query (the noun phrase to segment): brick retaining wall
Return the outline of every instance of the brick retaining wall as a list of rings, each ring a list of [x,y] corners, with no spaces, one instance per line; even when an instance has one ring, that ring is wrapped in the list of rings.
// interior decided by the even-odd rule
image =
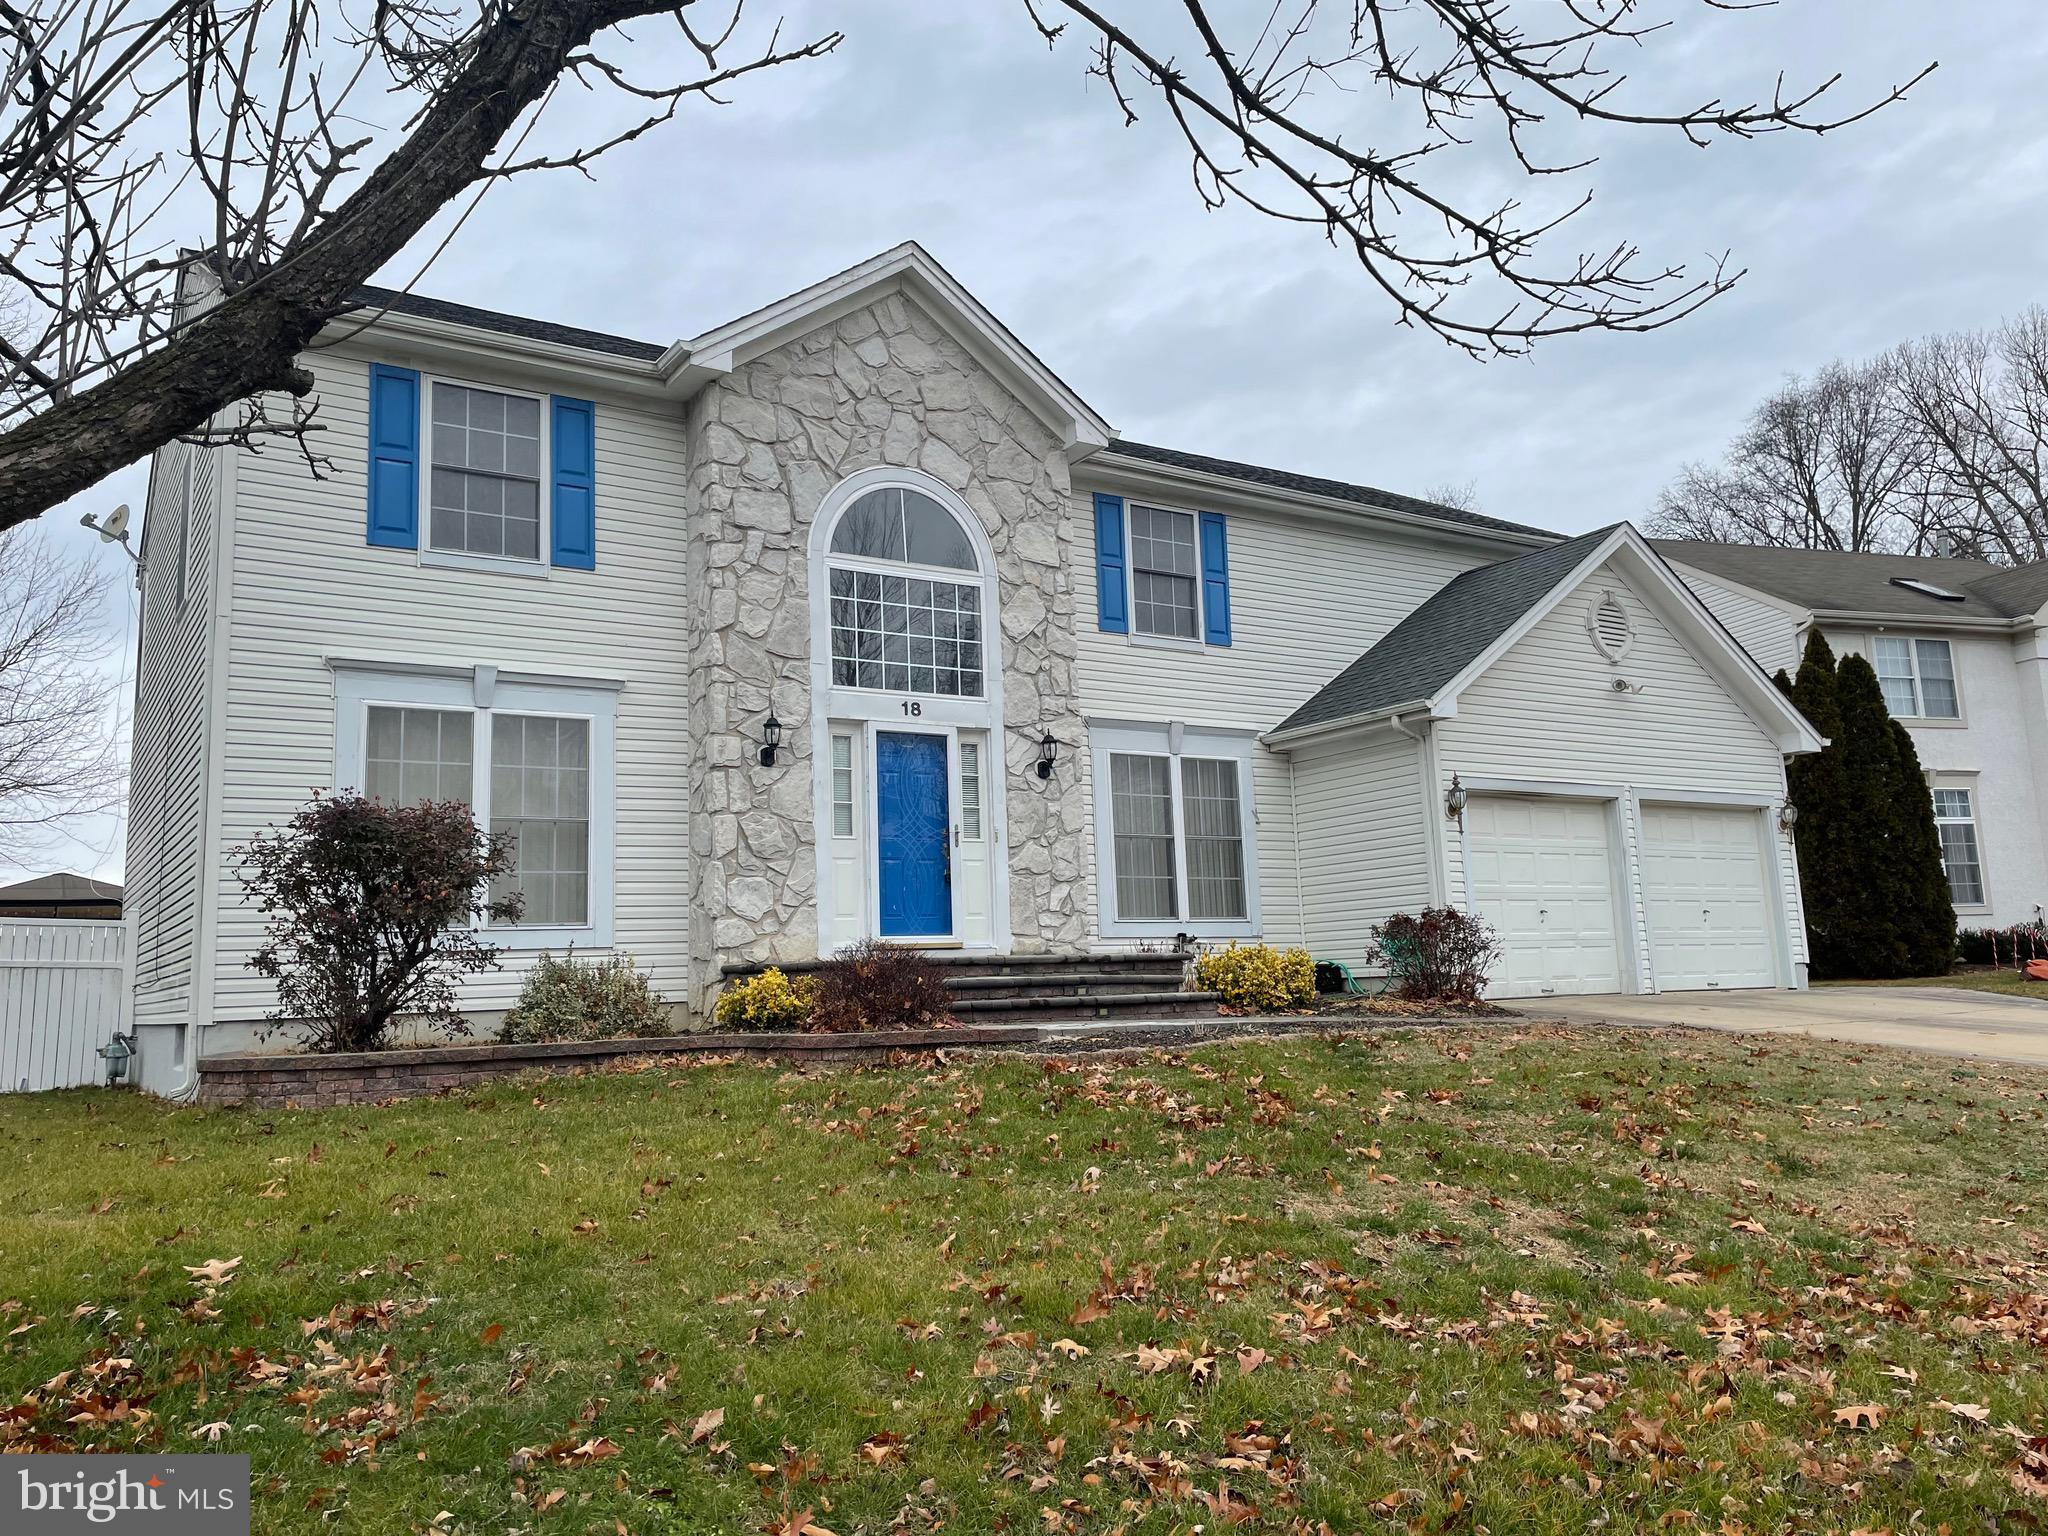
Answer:
[[[926,1051],[978,1045],[1032,1044],[1037,1032],[1029,1027],[990,1026],[932,1030],[904,1030],[855,1035],[804,1033],[709,1033],[597,1041],[445,1046],[325,1055],[248,1053],[203,1057],[199,1064],[201,1102],[259,1107],[324,1107],[426,1096],[532,1070],[561,1071],[596,1068],[631,1058],[702,1055],[788,1056],[812,1061],[884,1057],[898,1051]]]
[[[989,1047],[1074,1054],[1159,1047],[1177,1049],[1225,1039],[1300,1033],[1363,1034],[1380,1030],[1522,1022],[1516,1014],[1501,1018],[1332,1015],[1327,1014],[1116,1022],[1081,1025],[1006,1024],[848,1034],[788,1033],[704,1033],[648,1038],[510,1045],[494,1044],[393,1049],[379,1052],[327,1055],[246,1053],[203,1057],[199,1064],[201,1102],[262,1108],[314,1108],[370,1103],[432,1095],[530,1071],[589,1071],[636,1059],[697,1056],[781,1057],[795,1063],[887,1059],[900,1053]]]

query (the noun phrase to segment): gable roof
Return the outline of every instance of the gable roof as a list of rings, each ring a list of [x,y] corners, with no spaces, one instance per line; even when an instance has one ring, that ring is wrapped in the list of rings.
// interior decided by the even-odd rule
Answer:
[[[1404,705],[1423,707],[1491,647],[1616,531],[1611,526],[1498,563],[1467,570],[1454,578],[1280,723],[1274,734],[1390,711]]]
[[[49,904],[77,903],[112,904],[122,901],[122,885],[117,882],[101,881],[69,872],[59,872],[31,878],[0,887],[0,905]]]
[[[1108,456],[1138,460],[1241,481],[1282,491],[1355,503],[1362,506],[1398,511],[1440,522],[1494,531],[1551,538],[1559,537],[1547,530],[1490,517],[1443,504],[1367,486],[1254,465],[1118,438],[1106,451]]]
[[[1784,753],[1817,751],[1827,744],[1683,580],[1631,525],[1623,522],[1457,576],[1266,736],[1266,743],[1285,748],[1287,739],[1368,724],[1411,712],[1437,720],[1456,717],[1459,695],[1596,571],[1611,565]]]
[[[910,240],[678,345],[688,362],[685,378],[715,376],[891,293],[906,292],[1058,434],[1074,459],[1107,445],[1115,435],[1109,424],[916,242]]]
[[[1937,622],[1956,619],[2001,621],[2031,615],[2048,603],[2048,561],[2008,568],[1977,559],[1794,549],[1713,542],[1657,539],[1649,542],[1666,558],[1795,603],[1816,613],[1865,615]],[[1957,593],[1962,601],[1948,600],[1896,584],[1897,580],[1919,581]]]

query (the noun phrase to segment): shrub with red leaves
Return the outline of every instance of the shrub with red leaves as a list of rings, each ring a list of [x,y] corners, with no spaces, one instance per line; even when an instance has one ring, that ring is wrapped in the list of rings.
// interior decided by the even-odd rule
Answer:
[[[850,1032],[940,1026],[950,1021],[952,998],[940,966],[920,952],[868,938],[842,949],[818,971],[819,994],[809,1027],[822,1032]]]
[[[1450,907],[1424,908],[1418,917],[1399,912],[1373,927],[1370,959],[1386,966],[1394,990],[1404,999],[1468,1003],[1478,1001],[1501,951],[1495,935],[1483,920]]]

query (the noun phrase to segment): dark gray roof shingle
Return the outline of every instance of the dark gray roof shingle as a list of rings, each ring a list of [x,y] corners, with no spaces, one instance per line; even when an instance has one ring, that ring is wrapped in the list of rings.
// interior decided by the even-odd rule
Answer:
[[[97,880],[70,872],[59,872],[31,878],[0,887],[0,904],[13,905],[43,903],[119,903],[122,899],[122,885],[118,882]]]
[[[1618,525],[1612,525],[1515,558],[1461,573],[1386,634],[1379,642],[1311,697],[1275,729],[1285,731],[1374,713],[1433,697],[1568,576]]]
[[[353,301],[362,309],[388,311],[478,328],[518,337],[649,362],[660,359],[667,346],[557,323],[528,318],[380,287],[366,286],[354,290]]]
[[[1106,451],[1111,454],[1257,484],[1291,492],[1344,501],[1486,530],[1554,538],[1558,536],[1547,530],[1498,519],[1433,502],[1367,486],[1311,476],[1121,439]]]
[[[1977,559],[1846,552],[1661,539],[1650,542],[1665,558],[1787,600],[1814,611],[1864,613],[1911,618],[2011,618],[2034,614],[2048,599],[2048,561],[2008,568]],[[1961,603],[1895,585],[1894,577],[1921,581],[1961,594]]]

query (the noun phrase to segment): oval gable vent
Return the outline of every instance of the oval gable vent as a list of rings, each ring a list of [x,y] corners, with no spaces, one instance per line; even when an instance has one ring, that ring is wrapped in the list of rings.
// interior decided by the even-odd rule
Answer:
[[[1592,606],[1587,615],[1587,629],[1595,647],[1609,663],[1617,663],[1627,654],[1634,637],[1633,625],[1625,607],[1612,591],[1605,591]]]

